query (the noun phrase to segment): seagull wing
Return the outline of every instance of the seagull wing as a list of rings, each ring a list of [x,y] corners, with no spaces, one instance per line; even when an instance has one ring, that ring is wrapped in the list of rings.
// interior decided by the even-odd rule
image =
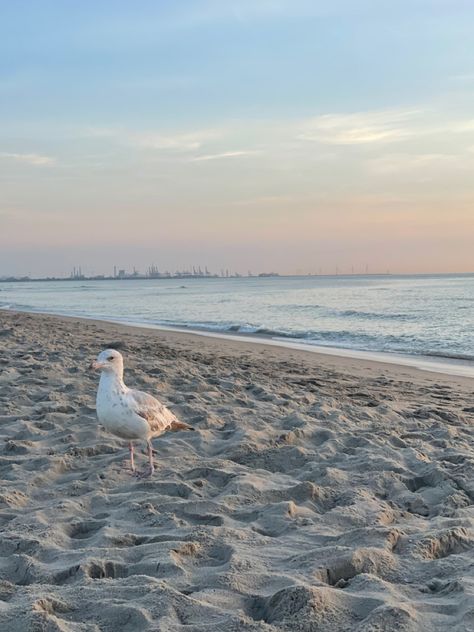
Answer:
[[[129,406],[133,409],[135,413],[147,421],[153,434],[159,434],[168,429],[172,426],[173,422],[179,422],[175,415],[159,401],[152,396],[144,392],[131,389],[126,394]]]

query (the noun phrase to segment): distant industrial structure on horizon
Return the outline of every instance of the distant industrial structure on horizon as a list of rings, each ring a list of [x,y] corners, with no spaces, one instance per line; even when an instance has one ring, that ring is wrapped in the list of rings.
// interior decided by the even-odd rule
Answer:
[[[229,269],[221,269],[219,274],[210,272],[207,266],[203,269],[199,266],[192,266],[188,269],[178,270],[174,272],[164,271],[160,271],[156,264],[150,265],[145,273],[140,273],[134,266],[131,272],[124,268],[119,268],[114,265],[113,274],[109,275],[102,274],[96,275],[86,275],[83,271],[82,266],[74,266],[72,270],[68,276],[51,276],[41,277],[19,276],[0,276],[0,281],[7,282],[46,281],[76,281],[99,280],[135,280],[158,279],[214,278],[241,278],[244,276],[236,272],[229,271]],[[265,272],[253,275],[251,271],[248,271],[247,277],[276,277],[281,276],[275,272]]]
[[[356,267],[352,265],[345,270],[337,265],[330,271],[319,267],[317,272],[305,272],[298,270],[292,274],[282,274],[272,271],[253,274],[249,269],[246,275],[223,267],[217,272],[210,271],[207,266],[193,265],[171,272],[167,270],[162,270],[155,264],[150,264],[143,274],[133,265],[131,270],[114,265],[112,273],[108,275],[104,274],[84,273],[82,265],[74,266],[68,275],[60,276],[49,276],[39,277],[28,275],[19,276],[11,275],[0,275],[0,282],[41,281],[86,281],[94,280],[98,281],[164,279],[192,279],[247,278],[267,278],[285,276],[313,276],[317,277],[348,276],[392,276],[390,270],[374,272],[370,272],[368,263]]]
[[[161,271],[154,263],[147,268],[146,273],[140,273],[134,266],[131,272],[124,268],[119,268],[114,265],[113,275],[109,276],[105,275],[97,275],[87,276],[82,273],[82,267],[74,267],[69,276],[69,279],[79,280],[83,280],[87,278],[92,279],[154,279],[181,278],[239,278],[243,276],[236,272],[230,272],[229,269],[222,269],[219,274],[210,272],[207,266],[203,269],[199,266],[191,266],[190,268],[173,272],[167,270]],[[248,276],[253,276],[250,271]]]

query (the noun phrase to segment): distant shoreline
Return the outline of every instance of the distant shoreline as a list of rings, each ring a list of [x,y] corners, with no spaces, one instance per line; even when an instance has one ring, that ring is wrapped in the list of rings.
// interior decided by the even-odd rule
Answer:
[[[443,356],[411,355],[405,354],[362,350],[339,347],[316,345],[269,336],[239,332],[230,333],[210,330],[204,330],[174,326],[170,326],[127,320],[97,318],[93,316],[80,316],[57,313],[0,308],[1,313],[38,316],[115,326],[166,334],[174,334],[185,337],[199,337],[219,341],[273,348],[325,357],[329,359],[354,361],[364,363],[381,365],[463,378],[474,378],[474,362],[470,360]]]
[[[328,274],[295,274],[261,273],[253,275],[235,275],[223,276],[215,274],[203,275],[194,274],[149,276],[142,275],[118,276],[103,276],[101,275],[89,277],[11,277],[0,278],[0,283],[45,282],[70,282],[113,281],[134,281],[197,280],[259,279],[272,278],[287,278],[291,279],[298,278],[357,278],[388,277],[442,277],[474,276],[474,271],[470,272],[442,272],[420,273],[350,273]]]

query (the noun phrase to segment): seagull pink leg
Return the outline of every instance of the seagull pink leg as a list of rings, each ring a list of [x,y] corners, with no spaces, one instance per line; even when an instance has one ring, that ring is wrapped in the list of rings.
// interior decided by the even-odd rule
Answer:
[[[134,456],[134,447],[132,442],[129,443],[130,455],[130,459],[131,471],[134,472],[135,472]]]
[[[148,453],[150,468],[150,476],[154,474],[155,469],[153,461],[153,448],[150,439],[147,443],[148,447]]]

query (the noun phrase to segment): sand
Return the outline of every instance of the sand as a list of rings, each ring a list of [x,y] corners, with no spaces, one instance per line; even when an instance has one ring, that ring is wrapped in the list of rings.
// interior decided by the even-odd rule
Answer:
[[[474,401],[472,380],[381,364],[246,343],[149,330],[76,319],[0,312],[0,630],[7,632],[232,631],[465,631],[474,629],[474,449],[473,442]],[[98,376],[86,369],[91,359],[111,342],[125,354],[127,384],[155,394],[183,420],[195,426],[195,432],[169,433],[155,441],[157,473],[151,480],[136,480],[121,466],[127,458],[126,446],[98,426],[94,406]],[[140,449],[136,462],[144,467],[147,459]]]

